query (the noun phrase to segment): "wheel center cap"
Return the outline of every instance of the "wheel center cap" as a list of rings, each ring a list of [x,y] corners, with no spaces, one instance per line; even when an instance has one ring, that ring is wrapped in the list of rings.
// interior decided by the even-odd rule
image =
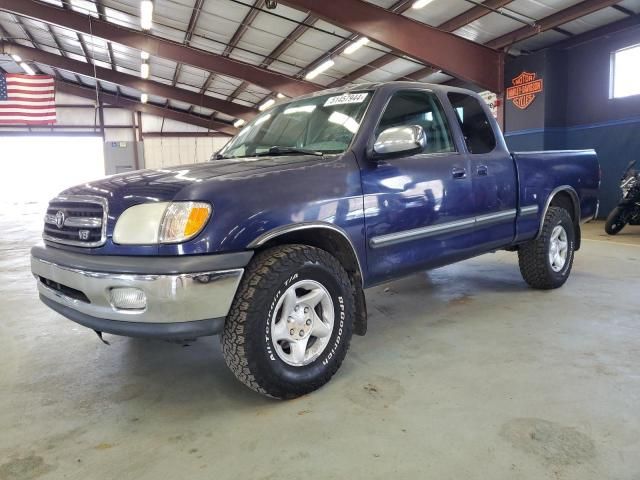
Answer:
[[[311,308],[305,305],[297,305],[289,318],[289,335],[293,341],[303,339],[310,335],[313,326],[313,322],[311,314]]]

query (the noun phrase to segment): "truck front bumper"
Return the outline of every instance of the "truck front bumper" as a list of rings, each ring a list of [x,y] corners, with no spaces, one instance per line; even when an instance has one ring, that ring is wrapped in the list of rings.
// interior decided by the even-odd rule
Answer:
[[[220,333],[246,266],[252,256],[252,252],[182,257],[122,257],[79,254],[44,246],[35,246],[31,252],[31,270],[37,280],[41,300],[48,306],[69,319],[97,331],[133,337],[151,337],[169,339],[188,339]]]

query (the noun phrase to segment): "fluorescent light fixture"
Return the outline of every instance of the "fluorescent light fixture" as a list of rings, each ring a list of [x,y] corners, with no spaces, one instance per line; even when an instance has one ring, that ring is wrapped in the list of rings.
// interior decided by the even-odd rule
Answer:
[[[351,55],[362,47],[369,43],[369,41],[370,41],[368,37],[361,37],[346,48],[345,49],[343,53],[347,55]]]
[[[320,74],[329,69],[335,65],[335,63],[332,59],[328,59],[313,70],[308,73],[305,78],[308,80],[311,80],[315,78]]]
[[[287,98],[286,95],[285,95],[281,93],[277,93],[277,97],[278,99],[282,99]]]
[[[150,54],[149,53],[145,51],[141,51],[141,53],[140,55],[142,60],[149,60],[150,56]]]
[[[263,104],[259,106],[259,110],[262,111],[264,111],[268,109],[275,104],[275,100],[273,99],[268,99],[268,100],[263,103]]]
[[[148,63],[143,63],[141,66],[141,78],[145,79],[149,78],[150,72],[150,67]]]
[[[142,0],[140,4],[140,25],[143,30],[149,30],[152,28],[153,10],[153,2],[150,0]]]
[[[431,3],[434,0],[417,0],[413,3],[412,8],[415,9],[420,9]]]
[[[311,113],[316,110],[316,105],[305,105],[307,106],[292,107],[285,110],[284,113],[286,115],[298,113]]]
[[[21,62],[20,65],[23,70],[29,75],[34,75],[36,74],[34,70],[26,63],[25,62]]]
[[[145,103],[145,105],[148,101],[148,94],[146,93],[142,93],[140,99],[141,103]]]
[[[246,122],[242,119],[238,119],[234,124],[235,127],[238,128],[242,127]]]
[[[12,54],[11,56],[14,61],[18,63],[20,63],[22,62],[22,58],[18,55]]]

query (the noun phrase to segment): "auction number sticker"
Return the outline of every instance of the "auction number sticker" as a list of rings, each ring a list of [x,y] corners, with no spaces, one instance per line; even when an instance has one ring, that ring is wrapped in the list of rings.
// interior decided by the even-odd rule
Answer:
[[[368,93],[357,93],[355,94],[344,94],[339,96],[331,97],[325,102],[324,107],[328,107],[332,106],[350,104],[356,104],[364,102],[368,96]]]

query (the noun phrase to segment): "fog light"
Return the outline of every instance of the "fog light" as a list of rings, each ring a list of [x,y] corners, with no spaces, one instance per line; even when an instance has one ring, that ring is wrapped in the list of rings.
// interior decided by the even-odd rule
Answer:
[[[144,310],[147,305],[147,301],[145,293],[141,290],[136,288],[112,288],[110,291],[111,303],[115,308],[125,310]]]

